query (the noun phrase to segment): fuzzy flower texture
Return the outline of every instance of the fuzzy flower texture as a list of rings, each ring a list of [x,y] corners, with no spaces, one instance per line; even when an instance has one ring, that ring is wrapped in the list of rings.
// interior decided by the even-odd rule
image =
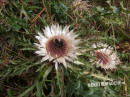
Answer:
[[[116,52],[113,52],[113,48],[112,47],[107,45],[108,44],[98,43],[97,44],[93,44],[92,47],[97,50],[94,50],[94,53],[92,55],[96,57],[97,60],[95,61],[94,59],[90,59],[91,62],[94,62],[92,63],[98,67],[100,67],[106,70],[107,69],[115,69],[116,67],[116,65],[120,64],[120,61],[118,57]]]
[[[79,44],[80,40],[75,38],[79,35],[75,35],[73,31],[74,30],[69,31],[69,26],[65,26],[62,30],[62,27],[58,25],[53,25],[50,27],[48,26],[43,29],[44,35],[38,32],[38,35],[35,36],[36,40],[37,38],[40,44],[34,43],[37,47],[38,49],[35,53],[39,55],[39,56],[43,56],[42,60],[41,61],[41,62],[49,60],[47,61],[52,61],[55,63],[55,67],[56,71],[58,69],[58,65],[61,64],[63,64],[66,68],[67,66],[67,62],[65,61],[69,61],[73,62],[77,57],[77,53],[76,53],[79,47],[77,45]]]
[[[72,3],[75,8],[75,12],[76,11],[80,12],[85,11],[89,12],[89,8],[87,7],[91,7],[90,3],[89,5],[87,1],[78,0],[74,0]]]

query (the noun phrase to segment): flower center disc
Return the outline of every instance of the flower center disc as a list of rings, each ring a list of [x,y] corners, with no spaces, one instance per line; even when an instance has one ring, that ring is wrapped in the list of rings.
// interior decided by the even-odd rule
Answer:
[[[107,65],[109,62],[109,56],[106,54],[102,52],[95,52],[95,57],[96,57],[98,62],[100,63],[98,64],[103,63],[103,65]]]
[[[46,48],[48,52],[49,52],[51,56],[55,58],[58,57],[64,56],[68,51],[68,46],[67,41],[63,38],[59,36],[54,36],[56,37],[52,37],[50,40],[49,39],[46,45]]]

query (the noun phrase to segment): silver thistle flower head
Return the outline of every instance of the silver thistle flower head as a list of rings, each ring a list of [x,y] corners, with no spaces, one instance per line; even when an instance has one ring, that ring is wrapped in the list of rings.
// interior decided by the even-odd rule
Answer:
[[[77,54],[76,53],[79,47],[78,46],[78,45],[80,41],[79,39],[76,39],[78,35],[75,35],[73,31],[74,30],[69,31],[69,26],[65,26],[62,30],[62,27],[58,25],[53,25],[50,27],[48,26],[43,29],[43,31],[45,35],[42,35],[42,34],[38,32],[38,33],[39,34],[34,37],[39,41],[39,45],[38,43],[33,43],[37,46],[38,50],[35,53],[43,57],[41,61],[41,62],[46,61],[50,61],[54,60],[56,71],[58,69],[58,65],[61,64],[63,64],[66,68],[67,66],[67,62],[65,61],[71,61],[71,62],[75,60],[77,58]]]
[[[113,48],[112,47],[107,45],[108,44],[99,43],[97,44],[93,44],[92,47],[96,49],[92,55],[96,57],[97,59],[95,63],[94,60],[94,59],[89,60],[94,63],[92,64],[95,64],[98,68],[100,66],[102,68],[106,70],[107,69],[115,69],[116,67],[116,65],[120,64],[120,61],[118,57],[116,52],[113,52]]]

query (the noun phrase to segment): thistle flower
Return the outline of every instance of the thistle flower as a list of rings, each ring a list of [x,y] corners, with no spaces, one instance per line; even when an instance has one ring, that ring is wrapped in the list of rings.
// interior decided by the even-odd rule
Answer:
[[[89,10],[88,6],[89,7],[92,5],[90,5],[85,1],[80,0],[76,0],[72,2],[73,6],[76,8],[75,11],[80,12],[85,11],[85,10],[89,13],[90,13]]]
[[[93,48],[98,49],[94,51],[93,56],[95,56],[97,60],[96,61],[95,63],[94,61],[94,59],[89,60],[92,62],[94,62],[95,65],[98,66],[99,66],[104,69],[115,69],[116,67],[116,65],[120,64],[120,61],[118,57],[116,52],[113,52],[113,48],[109,46],[106,44],[98,43],[97,45],[95,44],[92,45]]]
[[[79,35],[75,35],[73,32],[73,30],[69,31],[69,26],[65,26],[62,30],[62,27],[58,25],[53,25],[50,27],[46,26],[44,30],[43,28],[43,31],[45,35],[42,35],[42,34],[38,32],[38,35],[35,36],[36,40],[37,38],[40,44],[34,43],[37,47],[38,49],[35,53],[39,55],[39,56],[43,56],[42,60],[41,61],[41,62],[45,61],[49,60],[47,61],[52,61],[52,59],[55,64],[55,68],[56,70],[58,69],[58,65],[61,64],[63,64],[66,68],[67,66],[67,65],[66,61],[70,61],[73,62],[73,60],[77,58],[77,54],[76,53],[79,47],[77,45],[79,44],[80,40],[75,38]]]

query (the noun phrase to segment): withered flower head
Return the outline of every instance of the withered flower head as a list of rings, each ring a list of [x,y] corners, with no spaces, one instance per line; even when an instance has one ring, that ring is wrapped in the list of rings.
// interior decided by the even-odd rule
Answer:
[[[73,3],[72,3],[75,8],[75,11],[81,12],[85,10],[89,12],[89,8],[88,7],[92,6],[85,1],[79,0],[74,0]]]

